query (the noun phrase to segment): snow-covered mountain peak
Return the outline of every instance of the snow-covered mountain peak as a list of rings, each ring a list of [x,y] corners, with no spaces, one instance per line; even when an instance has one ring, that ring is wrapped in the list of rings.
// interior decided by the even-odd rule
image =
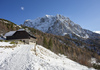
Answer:
[[[26,22],[31,20],[29,19],[25,20]]]
[[[57,35],[61,35],[62,36],[66,34],[74,34],[80,37],[84,38],[88,38],[89,37],[88,34],[84,31],[85,30],[81,28],[80,25],[76,24],[73,22],[67,17],[65,17],[61,15],[57,14],[56,16],[48,15],[43,16],[45,17],[38,18],[34,20],[28,20],[24,22],[24,25],[30,27],[32,27],[39,30],[47,33],[51,33]]]
[[[48,18],[53,17],[53,15],[44,15]]]

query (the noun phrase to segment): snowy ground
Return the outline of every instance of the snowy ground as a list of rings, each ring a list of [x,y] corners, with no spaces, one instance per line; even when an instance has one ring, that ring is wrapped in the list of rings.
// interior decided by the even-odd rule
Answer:
[[[0,48],[0,70],[95,70],[91,68],[87,68],[86,66],[83,66],[69,59],[62,55],[57,55],[50,51],[39,45],[36,46],[36,54],[33,49],[34,47],[34,45],[16,45],[18,46],[12,49],[13,48]]]
[[[9,43],[11,42],[0,42],[0,46],[11,46],[14,45]]]

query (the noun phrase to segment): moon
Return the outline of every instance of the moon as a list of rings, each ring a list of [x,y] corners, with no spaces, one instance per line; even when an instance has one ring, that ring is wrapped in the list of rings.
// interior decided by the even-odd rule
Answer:
[[[21,10],[24,10],[24,7],[21,7]]]

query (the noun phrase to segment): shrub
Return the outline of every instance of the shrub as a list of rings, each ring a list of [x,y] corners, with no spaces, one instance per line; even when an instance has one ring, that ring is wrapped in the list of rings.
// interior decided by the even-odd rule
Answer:
[[[6,40],[4,40],[4,42],[9,42]]]
[[[4,48],[13,48],[17,46],[15,45],[11,46],[4,46]]]
[[[0,42],[3,42],[3,40],[0,40]]]
[[[13,41],[11,41],[10,44],[17,44]]]
[[[94,68],[99,70],[100,69],[100,65],[93,64],[93,66]]]

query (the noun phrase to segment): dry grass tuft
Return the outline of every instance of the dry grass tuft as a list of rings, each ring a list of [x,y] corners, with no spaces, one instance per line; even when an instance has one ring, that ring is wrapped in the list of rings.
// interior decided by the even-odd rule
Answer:
[[[17,46],[15,45],[11,46],[0,46],[0,48],[15,48]]]

